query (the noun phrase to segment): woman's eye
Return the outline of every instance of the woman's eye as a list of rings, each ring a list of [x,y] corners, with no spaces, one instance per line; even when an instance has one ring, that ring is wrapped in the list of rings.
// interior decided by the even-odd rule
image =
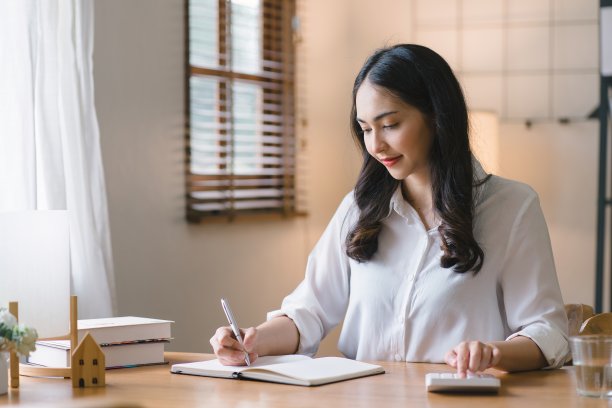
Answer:
[[[383,129],[391,129],[396,127],[397,125],[397,123],[393,123],[395,124],[385,125],[384,124]]]
[[[370,129],[362,129],[362,132],[364,133],[368,133],[372,130]]]

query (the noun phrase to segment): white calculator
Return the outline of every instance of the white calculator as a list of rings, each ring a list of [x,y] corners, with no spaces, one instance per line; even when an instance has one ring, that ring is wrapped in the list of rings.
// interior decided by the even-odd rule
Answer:
[[[430,392],[443,392],[466,393],[498,393],[500,386],[500,379],[488,374],[468,374],[466,378],[461,378],[455,373],[446,373],[430,373],[426,374],[426,389]]]

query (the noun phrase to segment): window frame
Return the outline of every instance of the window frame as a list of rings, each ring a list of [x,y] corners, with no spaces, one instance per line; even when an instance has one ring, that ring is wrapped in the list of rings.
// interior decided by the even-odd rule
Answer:
[[[185,130],[186,220],[192,223],[199,223],[203,221],[232,221],[236,219],[255,219],[283,218],[305,214],[297,209],[296,169],[297,165],[296,108],[296,86],[295,81],[296,51],[293,26],[296,13],[296,0],[261,0],[261,57],[259,63],[264,65],[261,75],[234,71],[227,65],[231,43],[231,36],[228,10],[232,0],[217,0],[217,35],[218,69],[190,65],[190,0],[185,0],[185,34],[186,38],[185,61],[185,103],[186,109]],[[263,119],[266,115],[265,105],[280,107],[279,116],[282,122],[281,137],[280,172],[279,176],[269,176],[270,180],[279,179],[276,185],[282,205],[257,208],[236,208],[236,191],[249,189],[243,185],[260,181],[268,177],[256,172],[251,175],[235,173],[231,164],[235,157],[231,88],[235,82],[255,83],[261,86],[262,100],[262,109],[257,112]],[[218,155],[225,162],[219,165],[219,170],[227,173],[214,175],[195,174],[191,170],[191,159],[192,155],[191,140],[192,119],[191,114],[191,89],[190,80],[192,76],[218,79],[216,119],[220,127],[217,133],[217,146],[223,152]],[[199,191],[215,191],[227,193],[228,198],[216,200],[228,207],[217,210],[197,210],[194,206],[207,200],[194,197]],[[198,183],[216,180],[225,187],[204,187]],[[271,62],[281,68],[279,73],[264,66]],[[279,102],[265,104],[272,97]],[[265,54],[278,54],[275,60]],[[259,148],[264,147],[267,143],[263,141],[258,144]],[[262,157],[268,154],[262,151]]]

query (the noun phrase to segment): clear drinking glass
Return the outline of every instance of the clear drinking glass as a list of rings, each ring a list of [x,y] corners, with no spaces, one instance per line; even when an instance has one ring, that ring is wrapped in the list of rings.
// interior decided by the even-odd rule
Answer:
[[[606,398],[612,398],[612,336],[608,335],[585,335],[583,336],[574,336],[570,337],[570,344],[572,352],[573,364],[575,368],[578,394],[591,397]]]

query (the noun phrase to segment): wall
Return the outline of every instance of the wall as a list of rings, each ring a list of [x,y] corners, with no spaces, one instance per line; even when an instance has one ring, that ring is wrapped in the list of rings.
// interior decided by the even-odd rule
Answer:
[[[537,123],[528,128],[522,123],[505,123],[500,126],[500,145],[501,149],[500,168],[503,176],[528,183],[538,192],[549,229],[554,256],[562,292],[565,303],[577,303],[594,304],[595,240],[597,183],[598,121],[583,121],[564,125],[553,123]]]
[[[474,109],[496,111],[502,119],[521,119],[552,120],[560,117],[583,118],[593,110],[598,99],[598,22],[599,0],[540,0],[536,2],[529,0],[417,0],[412,14],[414,35],[417,41],[438,50],[446,59],[461,79],[470,107]]]

